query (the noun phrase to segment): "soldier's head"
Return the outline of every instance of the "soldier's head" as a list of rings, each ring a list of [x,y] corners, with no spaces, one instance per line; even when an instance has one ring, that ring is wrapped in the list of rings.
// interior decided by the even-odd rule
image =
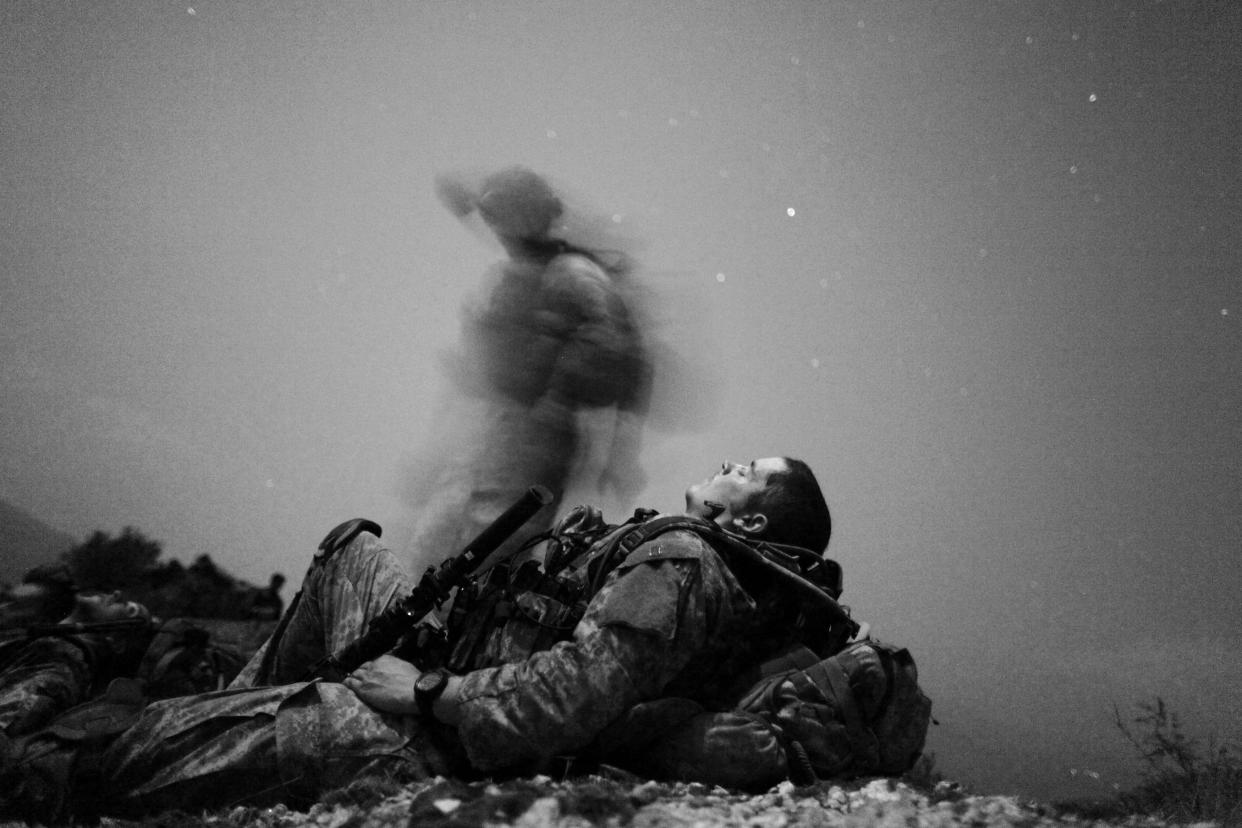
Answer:
[[[72,622],[88,623],[116,621],[134,618],[150,620],[152,615],[145,606],[132,600],[126,600],[119,591],[106,592],[96,591],[85,591],[78,594],[74,608],[65,620]]]
[[[562,202],[545,179],[526,167],[514,166],[489,175],[481,186],[477,200],[477,206],[480,214],[492,230],[503,241],[539,241],[548,238],[553,224],[560,216],[563,210]]]
[[[821,553],[826,549],[831,533],[831,516],[818,482],[806,462],[788,457],[769,457],[742,464],[725,461],[716,473],[702,482],[690,486],[686,491],[686,513],[712,520],[730,531],[775,543],[796,545]]]

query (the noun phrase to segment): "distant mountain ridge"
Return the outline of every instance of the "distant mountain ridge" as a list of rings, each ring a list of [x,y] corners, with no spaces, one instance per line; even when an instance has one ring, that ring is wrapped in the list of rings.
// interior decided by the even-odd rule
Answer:
[[[69,534],[53,528],[27,512],[5,501],[0,499],[0,582],[13,584],[18,582],[24,573],[35,566],[57,560],[62,553],[79,545],[81,541]]]

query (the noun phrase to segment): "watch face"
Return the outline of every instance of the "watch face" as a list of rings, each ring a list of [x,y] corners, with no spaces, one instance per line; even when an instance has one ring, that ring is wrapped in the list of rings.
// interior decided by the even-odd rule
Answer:
[[[447,678],[443,673],[437,671],[422,674],[416,682],[415,687],[417,691],[425,693],[434,693],[446,682]]]
[[[448,681],[448,677],[446,673],[437,670],[420,675],[414,685],[414,698],[420,715],[429,718],[434,718],[433,705],[436,699],[443,693]]]

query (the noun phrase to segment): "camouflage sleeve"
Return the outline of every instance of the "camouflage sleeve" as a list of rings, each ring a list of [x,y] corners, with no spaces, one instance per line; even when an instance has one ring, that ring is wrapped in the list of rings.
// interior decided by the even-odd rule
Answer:
[[[9,736],[19,736],[42,727],[56,715],[86,699],[92,684],[92,669],[87,647],[66,638],[48,637],[35,640],[25,647],[17,658],[0,673],[0,726]]]
[[[711,562],[704,566],[697,539],[670,542],[671,533],[660,538],[661,543],[641,545],[595,597],[571,639],[520,662],[477,671],[464,676],[460,697],[462,718],[457,731],[472,764],[481,771],[537,767],[542,760],[587,746],[607,725],[637,703],[658,697],[666,685],[703,649],[718,621],[719,602]]]

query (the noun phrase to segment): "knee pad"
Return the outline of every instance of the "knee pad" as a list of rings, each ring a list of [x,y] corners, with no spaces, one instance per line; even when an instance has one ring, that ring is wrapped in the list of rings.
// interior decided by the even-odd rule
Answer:
[[[338,551],[346,546],[362,531],[366,531],[378,537],[382,537],[382,528],[373,521],[363,518],[354,518],[339,524],[330,531],[320,543],[315,554],[316,563],[325,561]]]

